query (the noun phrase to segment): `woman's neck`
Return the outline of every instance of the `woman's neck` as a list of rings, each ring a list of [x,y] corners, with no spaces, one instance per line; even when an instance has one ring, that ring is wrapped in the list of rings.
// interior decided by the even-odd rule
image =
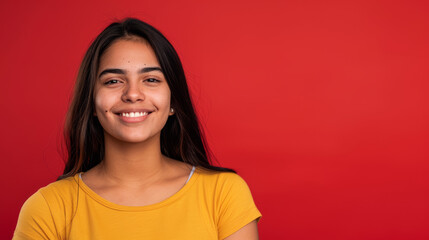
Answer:
[[[126,184],[143,183],[156,180],[160,178],[166,163],[166,158],[162,155],[160,147],[160,136],[153,137],[144,142],[138,143],[129,143],[118,140],[110,136],[105,136],[105,158],[99,166],[98,172],[105,180],[114,182],[118,184]]]

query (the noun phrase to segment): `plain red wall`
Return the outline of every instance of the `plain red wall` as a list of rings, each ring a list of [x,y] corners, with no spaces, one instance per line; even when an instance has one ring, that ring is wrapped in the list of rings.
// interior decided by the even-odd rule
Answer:
[[[85,51],[94,37],[113,20],[129,16],[139,17],[160,29],[172,42],[182,59],[198,112],[206,128],[208,139],[221,164],[238,170],[248,183],[263,217],[259,225],[261,239],[429,239],[429,69],[429,9],[427,1],[244,1],[145,1],[112,0],[94,1],[18,1],[0,2],[1,85],[0,89],[1,119],[1,216],[0,239],[11,239],[20,208],[27,198],[39,188],[55,180],[61,171],[62,163],[57,151],[63,121],[76,72]]]

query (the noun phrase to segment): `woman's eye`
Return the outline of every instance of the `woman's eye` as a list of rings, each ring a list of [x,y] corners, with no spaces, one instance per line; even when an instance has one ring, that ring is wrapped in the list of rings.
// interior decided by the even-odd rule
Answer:
[[[103,84],[108,85],[119,83],[119,80],[113,79],[108,81],[107,81]]]
[[[161,82],[157,79],[153,78],[149,78],[144,81],[146,81],[150,83],[154,83]]]

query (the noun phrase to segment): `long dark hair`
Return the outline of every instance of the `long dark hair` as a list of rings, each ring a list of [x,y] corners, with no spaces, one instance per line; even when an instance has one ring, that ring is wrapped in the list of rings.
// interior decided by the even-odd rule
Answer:
[[[169,41],[156,29],[150,25],[137,19],[128,18],[121,22],[114,22],[101,32],[88,49],[85,55],[79,70],[75,86],[73,98],[67,114],[64,131],[65,143],[67,150],[67,161],[63,174],[57,179],[62,179],[73,175],[79,172],[85,172],[101,162],[104,158],[105,150],[103,129],[98,120],[93,114],[94,110],[94,90],[100,58],[115,40],[139,37],[145,39],[152,47],[161,66],[171,92],[171,105],[175,112],[167,121],[161,132],[161,152],[168,157],[196,166],[218,171],[236,172],[231,169],[213,166],[211,162],[210,152],[204,135],[194,110],[189,93],[183,68],[177,53]]]

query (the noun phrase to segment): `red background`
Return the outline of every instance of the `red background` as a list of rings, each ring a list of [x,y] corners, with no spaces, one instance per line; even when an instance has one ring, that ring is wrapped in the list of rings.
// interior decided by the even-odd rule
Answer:
[[[427,1],[265,1],[145,1],[112,0],[94,1],[19,1],[0,2],[1,48],[1,74],[0,101],[2,114],[0,151],[2,164],[1,185],[1,239],[11,239],[21,205],[37,189],[55,180],[64,165],[57,151],[61,137],[61,130],[77,70],[84,53],[95,36],[113,20],[129,16],[139,17],[160,29],[174,45],[182,59],[198,112],[206,128],[208,139],[221,165],[235,168],[250,186],[256,203],[263,215],[259,225],[261,239],[429,239],[429,106],[429,7]]]

